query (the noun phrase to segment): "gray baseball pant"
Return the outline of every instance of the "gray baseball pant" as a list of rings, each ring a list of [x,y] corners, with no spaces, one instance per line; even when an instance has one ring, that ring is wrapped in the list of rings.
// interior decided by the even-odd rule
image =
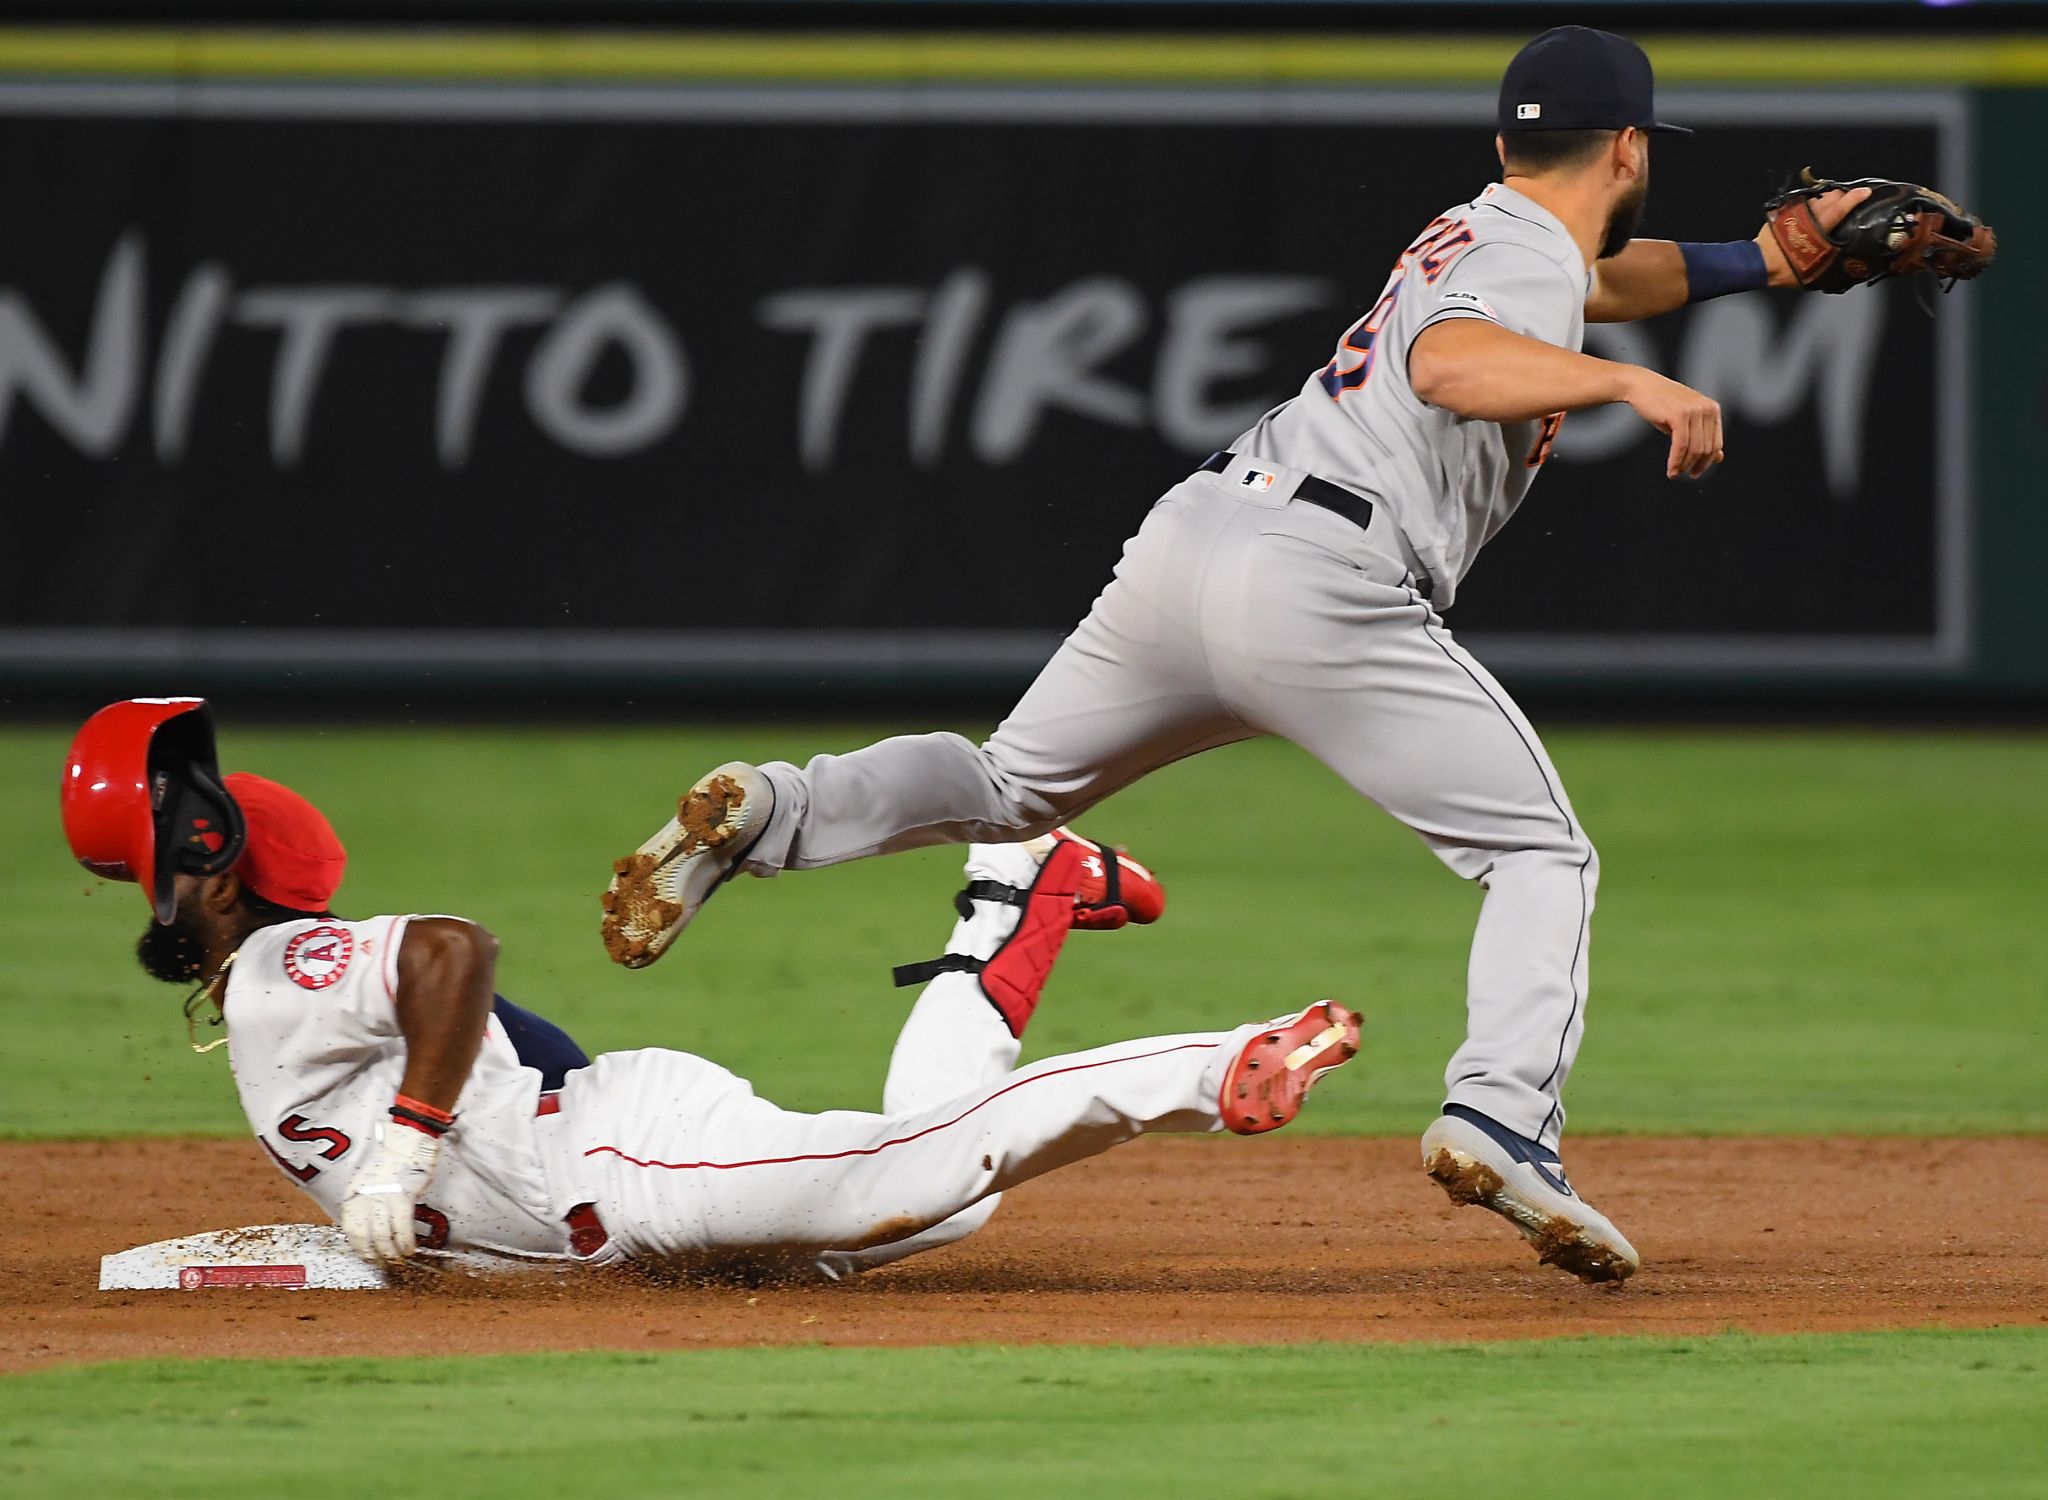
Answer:
[[[1468,1036],[1446,1069],[1447,1097],[1555,1148],[1564,1124],[1561,1092],[1581,1040],[1598,859],[1534,730],[1492,676],[1459,646],[1415,587],[1412,559],[1385,506],[1366,528],[1292,494],[1301,471],[1252,458],[1278,481],[1265,492],[1243,484],[1243,457],[1221,473],[1198,472],[1166,493],[1125,548],[1113,580],[985,745],[947,733],[892,738],[854,753],[762,766],[777,795],[773,815],[744,866],[760,876],[936,844],[1026,839],[1069,820],[1151,770],[1209,748],[1267,733],[1293,740],[1418,834],[1449,868],[1486,889],[1468,964]]]

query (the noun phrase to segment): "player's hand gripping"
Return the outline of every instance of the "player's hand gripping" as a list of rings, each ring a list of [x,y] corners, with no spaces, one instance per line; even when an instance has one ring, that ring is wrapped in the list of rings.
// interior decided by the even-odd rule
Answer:
[[[386,1126],[376,1147],[352,1180],[341,1208],[341,1224],[355,1254],[374,1264],[398,1265],[418,1252],[413,1213],[433,1174],[441,1144],[440,1138],[395,1122]]]
[[[1813,197],[1810,206],[1814,219],[1823,230],[1833,231],[1851,211],[1869,198],[1871,190],[1866,187],[1850,190],[1833,190]],[[1797,287],[1800,282],[1770,226],[1767,222],[1757,233],[1755,240],[1762,252],[1770,286],[1774,288]]]
[[[1710,397],[1643,367],[1624,366],[1628,373],[1624,399],[1646,422],[1672,438],[1666,468],[1667,478],[1699,478],[1724,458],[1722,414],[1719,403]]]

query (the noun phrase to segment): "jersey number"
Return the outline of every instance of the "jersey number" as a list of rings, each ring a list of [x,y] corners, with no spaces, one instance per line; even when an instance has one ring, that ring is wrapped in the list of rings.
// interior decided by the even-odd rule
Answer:
[[[1373,309],[1347,332],[1331,362],[1316,377],[1333,401],[1365,384],[1373,370],[1376,338],[1393,310],[1411,262],[1426,284],[1433,284],[1459,255],[1474,242],[1466,220],[1438,218],[1407,248]]]
[[[293,1113],[280,1122],[277,1128],[279,1135],[289,1142],[304,1144],[320,1144],[322,1148],[316,1155],[328,1161],[338,1160],[351,1149],[352,1139],[337,1128],[313,1126],[302,1114]],[[303,1168],[293,1166],[259,1133],[258,1141],[285,1172],[301,1183],[309,1181],[322,1170],[316,1165],[309,1164]]]
[[[1541,430],[1525,461],[1525,467],[1533,469],[1541,467],[1549,457],[1566,415],[1560,411],[1541,418]]]
[[[1333,359],[1316,377],[1331,399],[1339,400],[1345,392],[1355,390],[1364,385],[1371,374],[1376,338],[1396,304],[1406,267],[1395,271],[1372,310],[1346,333]]]
[[[443,1250],[448,1243],[451,1231],[448,1217],[438,1210],[422,1204],[415,1207],[414,1216],[416,1235],[419,1248],[427,1250]]]

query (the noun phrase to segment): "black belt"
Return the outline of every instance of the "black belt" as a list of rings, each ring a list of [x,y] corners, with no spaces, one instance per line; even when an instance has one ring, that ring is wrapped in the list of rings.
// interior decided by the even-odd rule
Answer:
[[[1304,500],[1331,511],[1350,521],[1363,531],[1369,528],[1374,508],[1369,500],[1340,486],[1311,475],[1303,475],[1297,482],[1290,498]],[[1233,451],[1217,451],[1199,467],[1201,471],[1221,473],[1238,457]],[[1431,582],[1418,571],[1415,580],[1416,591],[1425,599],[1431,598]]]
[[[1304,475],[1296,484],[1292,497],[1309,501],[1343,516],[1363,530],[1370,526],[1374,506],[1367,499],[1335,484],[1310,475]],[[1229,451],[1217,451],[1199,467],[1204,471],[1221,473],[1238,455]]]

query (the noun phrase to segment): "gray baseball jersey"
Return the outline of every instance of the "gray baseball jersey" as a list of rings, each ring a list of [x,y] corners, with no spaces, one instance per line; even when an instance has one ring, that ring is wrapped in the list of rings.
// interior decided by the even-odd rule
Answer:
[[[1524,497],[1553,442],[1563,416],[1504,424],[1468,419],[1422,401],[1411,387],[1407,367],[1408,348],[1423,329],[1448,318],[1481,318],[1527,336],[1576,351],[1581,347],[1590,275],[1576,243],[1554,215],[1512,188],[1495,183],[1468,204],[1445,210],[1404,252],[1372,309],[1345,334],[1332,361],[1306,381],[1300,393],[1262,418],[1233,447],[1335,482],[1390,509],[1432,584],[1434,605],[1446,608],[1480,548],[1496,534]]]

